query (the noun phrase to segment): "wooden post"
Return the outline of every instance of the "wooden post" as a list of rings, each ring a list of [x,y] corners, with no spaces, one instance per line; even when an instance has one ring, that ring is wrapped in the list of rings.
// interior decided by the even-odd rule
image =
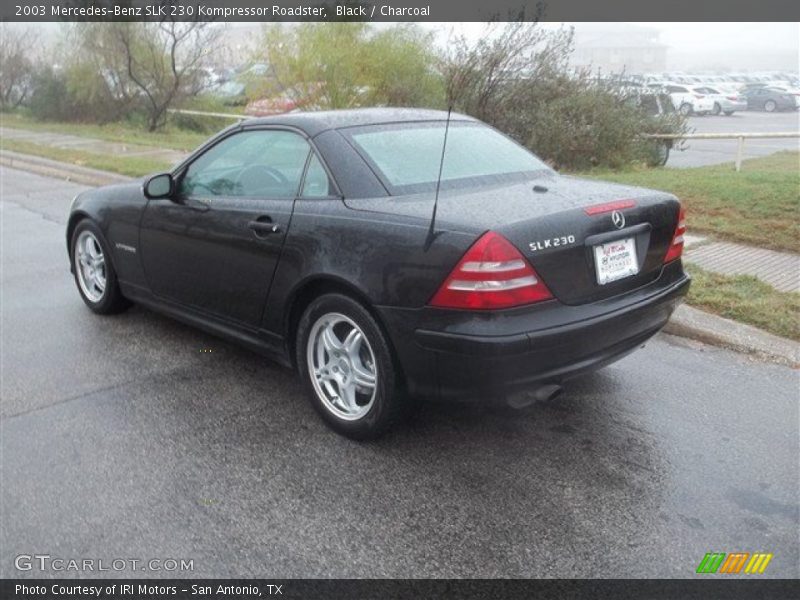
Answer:
[[[737,155],[736,156],[735,169],[738,173],[741,169],[741,165],[743,156],[744,140],[744,136],[740,136],[738,139]]]

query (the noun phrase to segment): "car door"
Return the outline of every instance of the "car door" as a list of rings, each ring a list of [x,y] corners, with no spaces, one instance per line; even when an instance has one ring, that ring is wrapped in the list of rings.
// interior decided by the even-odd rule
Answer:
[[[763,107],[759,105],[759,101],[762,100],[764,93],[763,89],[758,88],[756,89],[747,90],[746,94],[748,105],[748,109],[758,109]],[[763,101],[760,103],[763,104]]]
[[[151,199],[146,206],[140,226],[140,244],[143,268],[152,293],[162,299],[255,328],[260,322],[271,282],[291,220],[293,208],[310,150],[309,142],[297,132],[284,129],[245,129],[226,137],[201,154],[176,176],[176,193],[171,199]]]

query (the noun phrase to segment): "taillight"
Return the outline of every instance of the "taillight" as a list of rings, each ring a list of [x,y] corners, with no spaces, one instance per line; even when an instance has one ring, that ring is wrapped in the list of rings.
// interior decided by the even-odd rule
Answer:
[[[549,299],[553,296],[531,266],[514,246],[501,235],[490,231],[481,236],[470,248],[462,258],[430,301],[430,305],[435,307],[479,310],[504,309]]]
[[[738,97],[734,96],[727,96],[726,98],[729,100],[734,101],[738,101]]]
[[[664,260],[664,263],[668,263],[681,257],[684,245],[684,235],[686,231],[685,216],[685,210],[682,205],[679,210],[678,222],[672,239]]]

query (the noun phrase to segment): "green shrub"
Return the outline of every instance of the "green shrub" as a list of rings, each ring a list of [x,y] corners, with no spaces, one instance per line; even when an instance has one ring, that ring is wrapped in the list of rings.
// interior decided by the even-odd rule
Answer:
[[[33,117],[40,120],[89,122],[101,124],[131,117],[136,114],[137,102],[133,99],[115,94],[104,78],[87,64],[76,63],[64,69],[56,70],[50,67],[40,68],[34,78],[33,90],[30,101],[30,112]]]
[[[30,112],[34,118],[42,120],[70,120],[72,116],[70,104],[67,92],[67,83],[66,78],[62,72],[58,72],[49,67],[43,67],[34,75],[33,91],[30,98]]]
[[[573,170],[596,167],[619,168],[636,163],[652,164],[657,161],[657,144],[642,137],[646,133],[672,133],[682,130],[682,120],[676,114],[652,116],[638,106],[634,98],[604,86],[598,86],[584,80],[577,80],[559,95],[544,101],[533,100],[528,107],[528,136],[522,140],[530,148],[558,168]]]
[[[641,105],[635,92],[612,80],[597,81],[586,72],[575,72],[568,66],[574,43],[570,29],[546,30],[534,23],[509,23],[495,26],[475,44],[463,38],[456,40],[443,60],[443,72],[448,101],[457,110],[479,118],[511,136],[557,168],[575,170],[598,166],[616,168],[636,163],[654,163],[658,157],[658,144],[641,136],[646,133],[679,133],[685,130],[684,120],[674,113],[654,116]]]

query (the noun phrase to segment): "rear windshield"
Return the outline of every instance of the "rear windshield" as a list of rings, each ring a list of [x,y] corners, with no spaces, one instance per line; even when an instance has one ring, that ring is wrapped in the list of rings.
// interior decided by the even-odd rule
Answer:
[[[341,131],[353,144],[365,160],[370,164],[393,194],[418,193],[435,189],[442,155],[446,122],[423,122],[348,128]],[[491,183],[519,181],[531,178],[550,170],[545,164],[527,150],[502,134],[483,124],[463,122],[450,122],[442,172],[442,189]]]

